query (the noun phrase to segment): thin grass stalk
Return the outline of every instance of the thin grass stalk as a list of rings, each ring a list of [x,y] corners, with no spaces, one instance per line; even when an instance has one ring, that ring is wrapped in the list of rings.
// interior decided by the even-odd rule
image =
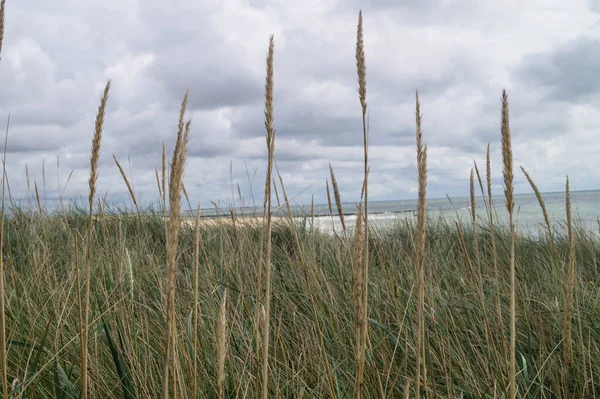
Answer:
[[[484,321],[486,345],[487,348],[486,355],[492,354],[497,367],[501,367],[501,364],[496,346],[492,340],[493,334],[486,310],[484,293],[483,280],[479,269],[474,267],[468,252],[465,239],[460,225],[456,220],[455,224],[459,237],[460,248],[463,253],[477,292],[478,302],[480,306]],[[491,376],[493,379],[492,368],[492,364],[488,364]]]
[[[567,274],[565,303],[564,308],[564,316],[562,332],[563,338],[563,375],[564,389],[567,390],[567,380],[569,368],[572,361],[572,326],[573,304],[574,281],[575,273],[575,244],[573,231],[569,180],[567,176],[566,185],[566,212],[569,250]]]
[[[481,266],[479,252],[479,247],[477,231],[476,208],[475,188],[474,181],[474,171],[475,170],[471,169],[470,180],[470,190],[471,216],[473,236],[473,241],[475,256],[477,264],[477,274],[479,279],[481,280]]]
[[[274,152],[275,136],[276,132],[273,125],[273,79],[274,71],[273,66],[274,44],[274,36],[271,35],[269,41],[269,48],[266,63],[265,96],[265,118],[266,140],[268,155],[267,176],[265,189],[266,211],[266,256],[264,268],[265,268],[265,318],[262,339],[262,399],[268,399],[268,371],[269,337],[271,286],[272,225],[272,216],[271,185],[270,185],[274,156]]]
[[[299,252],[299,258],[301,267],[304,277],[307,290],[309,294],[310,301],[319,339],[321,355],[324,360],[327,373],[328,386],[331,397],[336,397],[335,392],[331,368],[323,338],[324,336],[323,329],[319,318],[313,291],[309,280],[308,271],[308,265],[303,247],[297,233],[297,229],[293,228],[292,230],[294,241]],[[287,211],[290,223],[293,227],[293,216],[284,184],[283,180],[276,163],[275,164],[276,171],[279,178],[280,184],[282,190]]]
[[[476,162],[474,160],[474,167],[478,181],[479,186],[482,194],[482,198],[484,205],[486,209],[486,214],[487,216],[487,212],[488,204],[486,200],[486,196],[481,176]]]
[[[132,187],[122,167],[118,161],[115,155],[116,154],[113,154],[113,158],[125,183],[133,203],[136,209],[139,218],[141,216],[140,209]]]
[[[162,141],[162,162],[161,166],[162,172],[162,194],[163,212],[166,216],[167,211],[166,198],[167,185],[166,176],[167,169],[166,158],[166,146],[164,141]]]
[[[82,304],[81,282],[79,258],[78,245],[77,234],[75,233],[73,234],[74,248],[75,267],[76,279],[76,291],[77,295],[78,317],[79,321],[78,325],[79,331],[79,337],[84,337],[84,322],[83,324],[84,310]],[[80,356],[82,360],[85,355],[86,346],[86,342],[80,338]]]
[[[512,399],[516,398],[516,303],[516,284],[515,261],[515,229],[513,219],[514,206],[513,161],[509,120],[509,116],[508,97],[505,89],[503,90],[502,97],[502,121],[501,125],[502,147],[504,189],[507,210],[509,214],[510,248],[510,356],[509,379],[509,397]]]
[[[183,180],[183,175],[187,151],[187,143],[189,138],[190,122],[184,123],[186,107],[189,93],[189,88],[185,95],[181,107],[178,128],[177,138],[172,158],[169,180],[169,215],[167,229],[167,242],[166,246],[167,262],[166,290],[167,304],[167,327],[165,333],[165,357],[163,367],[163,399],[169,399],[169,368],[171,364],[175,374],[177,369],[175,364],[178,360],[176,355],[175,318],[176,260],[180,222],[180,208]],[[177,389],[174,377],[173,392]]]
[[[83,399],[87,399],[88,395],[88,350],[89,326],[90,296],[92,243],[93,225],[93,207],[98,175],[98,166],[104,120],[111,81],[109,80],[106,85],[103,94],[96,119],[95,128],[92,144],[90,163],[89,192],[89,214],[87,234],[86,263],[85,285],[84,308],[84,334],[82,338],[84,347],[82,361],[82,395]]]
[[[419,399],[421,392],[421,382],[426,392],[427,391],[426,368],[424,352],[425,338],[424,311],[425,293],[425,277],[424,273],[425,261],[425,246],[426,232],[425,228],[426,212],[426,192],[427,170],[427,146],[422,143],[422,130],[421,126],[422,118],[420,111],[420,105],[418,93],[417,91],[415,96],[416,104],[416,136],[418,179],[417,229],[417,235],[415,256],[418,285],[418,297],[416,321],[416,382],[416,388],[415,397]]]
[[[491,158],[490,145],[488,142],[486,158],[486,171],[487,191],[489,226],[493,268],[494,268],[495,290],[496,293],[495,298],[497,333],[498,337],[504,337],[505,335],[504,317],[501,310],[500,285],[500,276],[498,266],[498,258],[496,246],[494,222],[493,212],[494,208],[492,197],[491,166]],[[504,364],[508,364],[508,356],[506,348],[506,343],[504,339],[500,338],[500,345],[504,360]],[[504,380],[501,381],[505,395],[506,393],[506,384]]]
[[[343,210],[342,206],[341,197],[339,189],[332,166],[329,164],[330,173],[334,195],[334,197],[339,217],[342,228],[344,235],[346,234],[346,229]]]
[[[520,168],[527,179],[535,194],[543,214],[549,241],[550,241],[551,249],[554,256],[557,257],[558,255],[555,245],[549,217],[545,204],[543,197],[537,186],[526,170],[521,166]]]
[[[314,198],[314,193],[311,197],[311,229],[314,230],[314,219],[315,215]]]
[[[363,19],[362,10],[359,13],[357,28],[356,53],[356,61],[358,80],[358,93],[361,106],[363,138],[364,164],[364,177],[363,181],[364,189],[364,249],[363,254],[364,258],[363,265],[363,300],[362,307],[364,320],[368,320],[368,281],[369,259],[369,236],[368,213],[368,135],[366,115],[367,113],[367,105],[366,96],[367,92],[366,77],[366,65],[363,35]],[[365,355],[368,331],[368,325],[365,324],[362,333],[362,340],[360,348],[363,353],[360,357],[361,363],[358,368],[359,372],[357,376],[357,398],[362,398],[362,394],[364,381],[364,359]]]
[[[220,399],[224,398],[225,367],[225,363],[227,352],[227,325],[226,312],[227,290],[226,287],[223,291],[220,304],[218,322],[218,366],[217,375],[218,397]]]
[[[333,214],[332,209],[332,203],[330,194],[329,183],[327,179],[326,180],[326,191],[327,195],[328,207],[330,215],[332,215]],[[599,226],[600,224],[600,218],[599,220]]]
[[[364,282],[363,257],[362,250],[363,252],[362,222],[363,218],[362,211],[362,204],[358,204],[357,215],[355,230],[354,251],[354,266],[353,281],[355,305],[355,340],[356,376],[360,375],[361,371],[360,368],[364,361],[363,357],[365,352],[362,347],[362,332],[365,327],[364,313],[362,308],[363,304],[363,288]]]
[[[40,215],[44,215],[44,211],[41,202],[37,183],[34,179],[34,188],[36,196],[36,200],[38,207],[38,208]]]
[[[2,378],[2,390],[4,398],[8,398],[8,380],[7,357],[6,326],[5,303],[4,258],[4,252],[3,248],[4,236],[5,206],[5,192],[6,170],[7,138],[8,140],[8,127],[7,127],[4,144],[4,151],[2,163],[3,164],[2,177],[2,192],[0,216],[0,363]],[[0,2],[0,55],[1,53],[1,45],[3,36],[4,22],[4,15],[5,1]]]
[[[199,287],[199,268],[200,246],[200,205],[198,203],[195,221],[194,232],[194,304],[193,317],[194,321],[193,336],[193,383],[192,398],[198,398],[197,394],[198,380],[197,376],[198,364],[197,354],[198,338],[198,315],[199,311],[198,307]]]

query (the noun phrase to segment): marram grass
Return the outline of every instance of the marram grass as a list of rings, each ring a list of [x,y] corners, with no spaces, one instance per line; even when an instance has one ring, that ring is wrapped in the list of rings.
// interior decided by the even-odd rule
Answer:
[[[271,320],[273,341],[269,357],[269,393],[283,397],[330,397],[327,369],[319,347],[323,337],[332,371],[336,395],[351,397],[355,394],[355,297],[352,266],[356,257],[352,236],[346,240],[294,226],[307,262],[307,271],[299,267],[297,246],[291,226],[282,225],[273,227]],[[161,397],[163,371],[165,319],[164,299],[165,230],[162,216],[120,216],[102,218],[94,227],[92,280],[95,288],[90,305],[90,382],[97,397],[124,398],[121,377],[126,375],[134,397]],[[5,222],[5,245],[8,351],[8,380],[14,396],[26,392],[35,397],[54,397],[57,391],[77,395],[81,382],[74,266],[74,236],[86,236],[86,215],[40,217],[25,213]],[[188,394],[192,390],[193,353],[197,354],[197,389],[201,397],[213,397],[222,389],[225,397],[254,397],[252,386],[260,377],[260,368],[251,368],[255,354],[254,316],[256,269],[260,259],[257,243],[261,235],[261,227],[201,226],[198,234],[200,258],[197,270],[194,265],[194,229],[191,225],[180,232],[175,318],[179,344],[179,362]],[[495,354],[486,347],[486,329],[477,290],[459,245],[461,238],[452,224],[427,222],[427,287],[424,317],[428,389],[442,396],[501,397],[499,378],[507,371],[496,365]],[[412,241],[416,234],[415,226],[400,223],[392,230],[374,231],[370,239],[369,334],[363,389],[364,397],[379,397],[382,388],[387,397],[401,397],[408,380],[413,390],[416,359],[412,325],[417,309]],[[554,239],[560,261],[550,251],[548,242],[519,237],[515,241],[515,256],[520,265],[516,299],[517,325],[517,386],[520,396],[529,391],[529,397],[563,397],[563,357],[561,348],[566,263],[570,251],[568,237],[563,232]],[[573,233],[577,264],[575,271],[572,348],[568,397],[594,397],[600,390],[600,332],[596,326],[600,311],[600,241],[576,228]],[[510,274],[508,269],[510,237],[507,230],[497,225],[494,236],[499,253],[500,281],[495,280],[488,225],[478,227],[483,299],[491,325],[497,325],[495,285],[501,288],[500,307],[508,326]],[[198,276],[198,344],[192,349],[195,272]],[[118,370],[103,325],[108,326],[117,347]],[[133,296],[129,292],[131,283],[121,270],[130,261],[133,267]],[[470,256],[474,257],[472,234],[466,229],[464,241]],[[228,290],[224,312],[220,286]],[[503,337],[495,330],[494,340],[509,340],[508,331]],[[85,253],[85,240],[78,239],[79,253]],[[309,288],[317,304],[315,315],[310,301]],[[323,336],[314,326],[318,317]],[[310,288],[306,287],[304,273],[309,276]],[[340,277],[340,266],[348,272]]]

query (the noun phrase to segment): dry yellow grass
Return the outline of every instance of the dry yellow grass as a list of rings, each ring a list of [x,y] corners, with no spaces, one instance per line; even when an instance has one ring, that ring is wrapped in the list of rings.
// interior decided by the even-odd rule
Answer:
[[[2,379],[2,390],[4,398],[8,398],[7,358],[6,349],[6,331],[5,308],[5,300],[4,296],[5,292],[4,273],[4,262],[1,255],[0,257],[0,364]],[[4,198],[5,193],[4,189],[5,177],[6,145],[5,141],[3,162],[2,195],[2,206],[0,226],[0,254],[2,253],[3,243],[4,219]],[[0,58],[1,60],[2,41],[3,43],[4,29],[5,0],[0,1]]]
[[[355,229],[353,277],[355,321],[356,375],[359,377],[362,371],[360,368],[364,361],[365,350],[362,346],[362,341],[363,331],[366,327],[364,318],[363,305],[364,279],[363,258],[363,248],[362,223],[363,217],[361,204],[359,203]]]
[[[274,71],[273,67],[274,45],[274,37],[270,36],[269,46],[266,63],[265,94],[265,118],[266,140],[268,155],[268,160],[265,190],[266,240],[265,279],[265,319],[262,338],[262,399],[268,399],[268,371],[269,367],[268,362],[269,345],[271,286],[271,262],[272,242],[271,238],[272,226],[271,179],[274,157],[275,134],[276,134],[273,124],[273,88],[274,84],[273,79]]]
[[[113,153],[113,158],[125,183],[131,198],[138,214],[138,217],[140,214],[140,209],[132,187],[122,167],[114,154]]]
[[[426,210],[426,192],[427,170],[427,146],[423,144],[422,135],[420,105],[418,91],[415,96],[416,106],[416,142],[417,152],[418,186],[417,221],[417,238],[415,252],[415,256],[418,290],[418,297],[416,321],[416,388],[415,397],[420,399],[420,394],[421,382],[426,392],[427,388],[424,340],[425,340],[424,323],[425,281],[424,267],[425,269],[425,246],[426,232],[425,228]]]
[[[545,204],[543,197],[537,186],[526,170],[521,166],[520,168],[527,179],[535,194],[542,211],[544,219],[546,226],[548,237],[553,255],[556,257],[558,254],[554,244],[554,240],[549,217]]]
[[[198,379],[198,362],[197,355],[198,335],[199,293],[199,269],[200,247],[200,214],[201,216],[200,204],[197,208],[194,226],[194,302],[193,317],[194,321],[193,332],[193,363],[194,361],[193,370],[193,382],[192,397],[197,399]]]
[[[566,290],[564,310],[564,317],[562,330],[563,338],[563,362],[564,366],[563,377],[563,383],[566,388],[569,367],[572,360],[572,348],[571,335],[572,325],[573,303],[573,296],[575,273],[575,246],[572,223],[571,202],[569,180],[567,176],[566,185],[566,213],[569,249],[566,285]]]
[[[169,368],[172,361],[173,373],[177,370],[177,355],[175,323],[175,297],[176,261],[180,223],[180,208],[183,180],[183,175],[187,152],[187,143],[189,138],[190,122],[185,123],[185,114],[189,93],[189,89],[185,95],[181,106],[176,143],[172,158],[169,182],[169,217],[167,225],[167,243],[166,247],[167,259],[166,294],[167,299],[166,310],[167,325],[165,335],[165,357],[163,369],[163,398],[167,399],[169,395]],[[173,391],[177,390],[174,385]]]
[[[501,129],[502,145],[503,175],[506,206],[509,216],[510,242],[510,356],[509,379],[509,397],[512,399],[516,398],[516,297],[515,253],[515,230],[513,218],[514,206],[513,162],[509,118],[508,97],[505,89],[502,94],[502,116]]]
[[[88,398],[88,352],[89,322],[90,302],[89,304],[92,255],[91,250],[93,227],[93,207],[98,175],[98,166],[103,128],[104,120],[109,93],[111,85],[110,79],[106,84],[99,107],[95,123],[95,129],[92,143],[90,163],[90,176],[88,181],[89,187],[89,216],[87,238],[86,260],[84,308],[83,317],[83,331],[81,335],[81,343],[82,379],[82,395],[83,399]]]
[[[366,96],[367,92],[366,77],[366,65],[363,35],[363,18],[362,11],[359,11],[357,28],[356,51],[356,61],[358,80],[358,89],[359,99],[361,106],[363,138],[364,164],[363,192],[364,196],[364,238],[363,243],[364,247],[363,254],[364,258],[363,263],[363,287],[362,301],[363,319],[367,321],[368,315],[368,301],[369,257],[369,234],[368,211],[368,134],[366,117],[367,111],[367,105]],[[362,335],[360,349],[363,352],[359,358],[361,362],[358,367],[357,384],[357,397],[361,399],[364,380],[364,363],[366,346],[368,334],[368,324],[362,330]]]
[[[223,289],[219,311],[218,325],[217,329],[218,333],[218,346],[217,351],[218,355],[217,376],[218,395],[219,399],[224,399],[225,363],[227,352],[228,343],[227,340],[227,323],[226,314],[227,292],[227,288]]]

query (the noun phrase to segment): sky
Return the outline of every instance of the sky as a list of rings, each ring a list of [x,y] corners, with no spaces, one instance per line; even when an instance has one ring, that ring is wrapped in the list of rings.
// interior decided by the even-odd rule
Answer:
[[[87,1],[73,0],[7,0],[4,42],[0,62],[0,126],[6,126],[10,115],[6,165],[12,197],[25,199],[36,181],[44,197],[84,198],[88,195],[89,159],[96,112],[106,81],[112,80],[102,143],[97,193],[114,201],[128,203],[127,189],[113,160],[113,153],[128,173],[140,202],[149,203],[159,198],[154,170],[160,169],[163,140],[170,156],[175,141],[180,104],[188,86],[190,91],[187,117],[191,119],[189,150],[184,180],[191,202],[207,207],[213,201],[220,204],[239,203],[238,186],[246,204],[261,203],[267,155],[263,117],[265,62],[269,36],[274,34],[276,161],[288,194],[298,204],[326,202],[325,181],[332,163],[344,202],[359,199],[363,168],[361,106],[358,98],[355,54],[358,11],[363,9],[369,127],[369,200],[411,199],[416,197],[415,90],[419,90],[424,140],[428,146],[428,197],[468,196],[470,171],[475,160],[483,172],[487,145],[491,143],[493,191],[501,195],[500,114],[502,89],[508,91],[514,154],[516,193],[532,191],[517,166],[525,166],[542,192],[562,191],[568,174],[572,190],[600,189],[599,153],[600,101],[600,0],[487,1],[475,0],[370,1],[348,0],[182,0],[168,3],[156,0]]]

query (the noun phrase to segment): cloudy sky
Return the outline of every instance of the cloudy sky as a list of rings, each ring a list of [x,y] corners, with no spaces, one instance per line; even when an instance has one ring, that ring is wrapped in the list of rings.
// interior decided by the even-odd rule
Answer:
[[[363,9],[367,68],[370,129],[370,198],[375,201],[416,197],[414,94],[418,88],[421,97],[424,136],[429,148],[429,197],[468,195],[468,177],[474,160],[484,167],[487,142],[492,145],[494,190],[501,192],[500,142],[500,97],[503,87],[509,92],[515,163],[527,168],[542,191],[562,191],[567,173],[575,190],[600,189],[600,139],[600,3],[594,0],[492,1],[468,0],[301,0],[181,0],[168,3],[156,0],[87,1],[73,0],[7,0],[4,44],[0,64],[0,124],[4,126],[11,113],[7,165],[13,197],[27,196],[26,165],[32,182],[42,186],[44,164],[46,197],[55,197],[73,171],[64,196],[86,196],[90,148],[95,115],[103,87],[108,79],[113,79],[102,144],[99,192],[117,201],[127,199],[127,191],[112,158],[114,153],[132,177],[136,193],[146,202],[158,199],[154,169],[161,166],[161,141],[172,151],[181,99],[190,86],[189,113],[192,125],[185,182],[192,201],[208,206],[210,201],[231,202],[232,184],[238,185],[249,204],[251,185],[259,203],[266,162],[263,117],[264,66],[269,34],[275,34],[275,94],[276,160],[290,196],[297,195],[298,203],[323,202],[329,161],[333,164],[344,201],[357,200],[362,176],[362,135],[354,55],[358,10]],[[517,193],[530,191],[523,176],[516,173]]]

